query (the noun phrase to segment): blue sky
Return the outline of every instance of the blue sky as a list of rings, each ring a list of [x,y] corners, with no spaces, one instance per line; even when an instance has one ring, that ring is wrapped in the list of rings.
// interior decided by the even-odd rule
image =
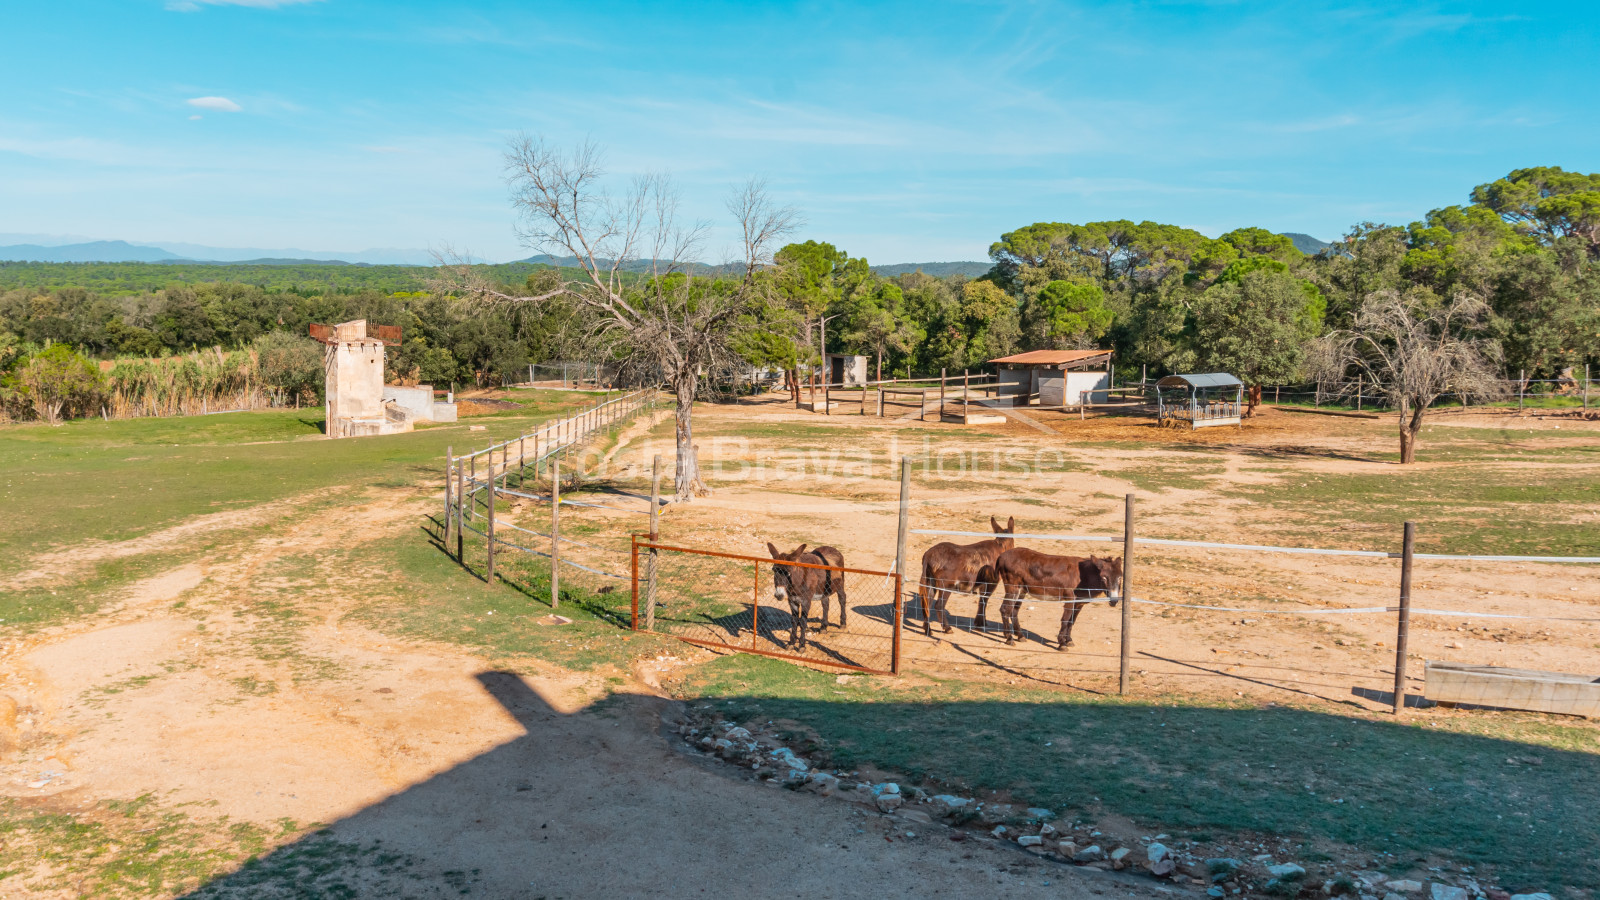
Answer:
[[[1405,223],[1516,167],[1545,164],[1600,170],[1597,18],[1577,4],[1049,3],[766,4],[460,3],[252,0],[11,1],[1,15],[8,38],[0,55],[0,231],[242,246],[345,250],[452,245],[498,261],[527,255],[514,237],[499,158],[510,135],[525,130],[564,144],[592,137],[619,179],[646,170],[672,173],[690,214],[722,227],[729,187],[755,174],[808,222],[799,236],[827,240],[878,263],[982,258],[999,233],[1038,220],[1156,219],[1215,234],[1246,224],[1332,239],[1358,220]],[[731,233],[719,229],[704,256],[721,257]]]

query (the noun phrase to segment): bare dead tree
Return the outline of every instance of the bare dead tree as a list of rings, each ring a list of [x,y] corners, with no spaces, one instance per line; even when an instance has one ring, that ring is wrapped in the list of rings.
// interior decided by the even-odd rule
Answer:
[[[505,156],[507,180],[519,218],[518,236],[525,247],[554,257],[573,258],[582,275],[570,279],[551,269],[532,280],[527,295],[506,293],[477,269],[456,260],[441,260],[434,289],[488,303],[513,304],[570,303],[582,316],[585,338],[591,347],[619,361],[622,368],[648,383],[665,380],[676,398],[676,496],[680,502],[709,492],[700,475],[692,427],[693,403],[704,375],[731,361],[733,344],[746,329],[756,326],[754,313],[762,306],[770,279],[761,277],[776,242],[799,224],[795,210],[772,203],[761,181],[753,179],[734,193],[727,206],[739,224],[742,260],[715,269],[694,263],[710,228],[706,222],[680,223],[678,194],[664,175],[636,177],[627,191],[615,196],[605,188],[599,149],[589,142],[563,154],[535,136],[515,138]]]
[[[1357,313],[1351,328],[1325,335],[1314,348],[1313,368],[1319,379],[1325,378],[1338,385],[1339,394],[1353,394],[1355,389],[1348,376],[1359,373],[1364,390],[1378,389],[1399,413],[1401,463],[1415,463],[1418,439],[1427,409],[1442,396],[1453,393],[1465,398],[1488,400],[1502,396],[1505,390],[1497,374],[1500,348],[1492,341],[1471,336],[1491,313],[1486,302],[1465,293],[1441,304],[1430,295],[1420,298],[1385,289],[1368,295]]]

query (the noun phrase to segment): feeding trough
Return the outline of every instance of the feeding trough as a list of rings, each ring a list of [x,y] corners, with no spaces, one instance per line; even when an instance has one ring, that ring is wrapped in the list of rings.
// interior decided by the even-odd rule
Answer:
[[[1600,678],[1587,675],[1430,661],[1425,666],[1426,678],[1423,696],[1429,701],[1592,717],[1600,717]]]
[[[1242,382],[1235,376],[1225,373],[1169,375],[1158,380],[1155,385],[1158,413],[1158,425],[1165,426],[1198,428],[1225,425],[1242,426],[1244,408]]]

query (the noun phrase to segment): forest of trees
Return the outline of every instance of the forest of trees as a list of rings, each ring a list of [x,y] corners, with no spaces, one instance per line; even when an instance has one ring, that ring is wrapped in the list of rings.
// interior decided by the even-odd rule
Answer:
[[[768,280],[770,301],[742,331],[736,350],[752,366],[801,369],[816,360],[825,333],[828,352],[863,352],[883,378],[979,368],[989,359],[1024,349],[1103,346],[1115,349],[1121,371],[1230,370],[1254,385],[1309,379],[1318,345],[1359,325],[1364,307],[1381,297],[1421,316],[1466,297],[1482,303],[1485,314],[1448,320],[1479,342],[1502,375],[1556,376],[1565,368],[1600,362],[1600,177],[1547,168],[1522,169],[1470,190],[1465,204],[1439,209],[1406,226],[1361,223],[1314,257],[1299,252],[1288,237],[1248,227],[1211,238],[1185,227],[1148,222],[1034,223],[1003,234],[989,249],[993,267],[979,278],[911,272],[883,278],[845,249],[815,239],[784,246],[758,277]],[[55,355],[37,371],[67,371],[59,346],[88,359],[157,358],[213,348],[259,357],[269,344],[280,354],[313,323],[362,319],[404,327],[405,343],[390,355],[390,377],[442,384],[490,384],[522,377],[529,363],[561,358],[595,358],[582,311],[557,305],[477,305],[431,289],[430,269],[407,267],[0,263],[0,400],[13,418],[41,414],[24,373],[48,351]],[[562,272],[547,265],[477,266],[480,276],[515,293]],[[319,388],[298,375],[295,387],[273,386],[280,396]],[[604,353],[627,353],[626,347],[608,343]]]

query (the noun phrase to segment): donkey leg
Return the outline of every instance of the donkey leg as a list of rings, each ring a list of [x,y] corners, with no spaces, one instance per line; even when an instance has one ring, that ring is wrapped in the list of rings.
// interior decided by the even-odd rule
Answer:
[[[1004,600],[1001,605],[1002,632],[1005,634],[1007,646],[1014,645],[1016,640],[1020,638],[1020,626],[1015,623],[1023,595],[1023,590],[1018,590],[1014,595],[1008,587]]]
[[[831,595],[825,591],[820,595],[821,609],[821,618],[818,633],[825,633],[829,624],[830,600]]]
[[[1072,643],[1071,631],[1081,606],[1079,602],[1068,601],[1063,606],[1063,613],[1060,630],[1058,634],[1058,651],[1065,651]]]
[[[803,636],[802,628],[804,620],[799,599],[791,595],[789,606],[791,615],[790,632],[788,643],[790,647],[802,646]]]
[[[990,595],[988,592],[980,591],[977,613],[973,623],[974,630],[982,631],[986,628],[987,622],[986,613]]]
[[[931,637],[932,603],[934,598],[930,595],[936,590],[924,579],[920,593],[920,600],[925,636]]]
[[[949,603],[953,592],[948,588],[941,593],[937,606],[938,614],[943,632],[947,634],[952,632],[948,610]]]
[[[842,583],[835,589],[840,611],[840,621],[839,626],[841,630],[848,630],[847,619],[847,599],[845,590]]]

